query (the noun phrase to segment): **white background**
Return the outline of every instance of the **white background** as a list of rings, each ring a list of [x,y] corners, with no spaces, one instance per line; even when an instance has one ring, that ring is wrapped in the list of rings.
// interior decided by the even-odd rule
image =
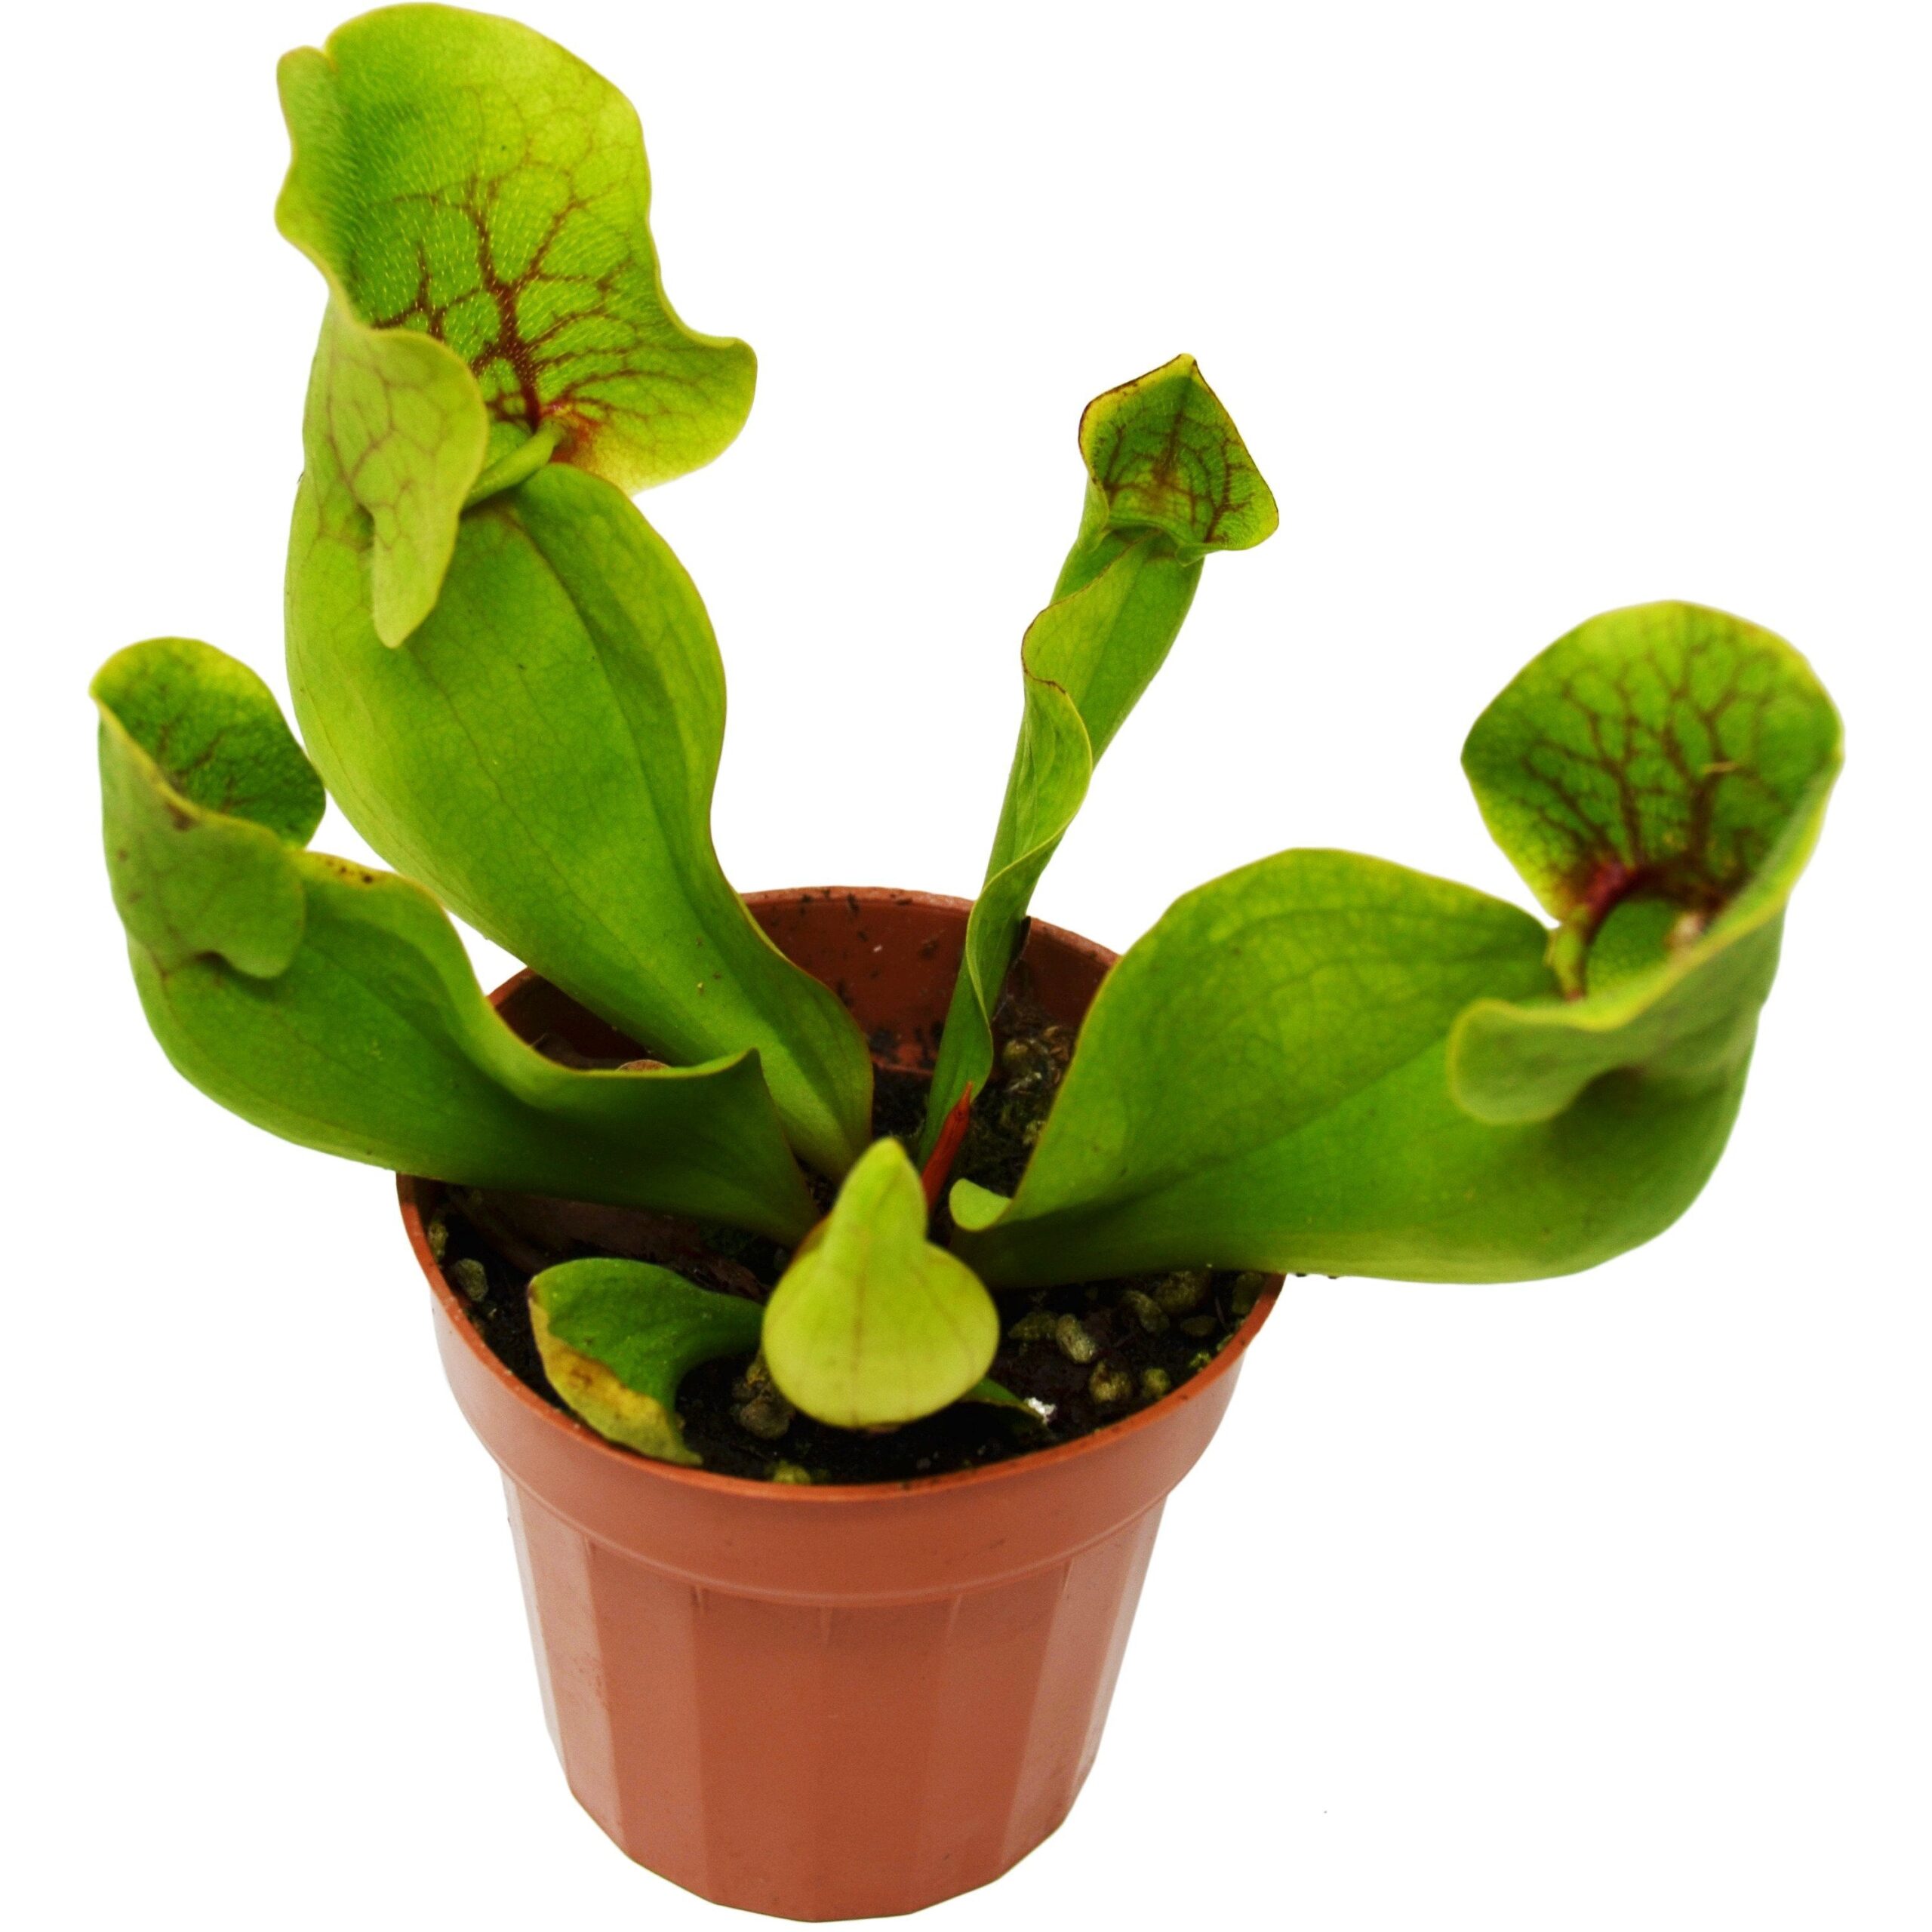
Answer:
[[[1922,1929],[1932,1920],[1932,1318],[1924,1189],[1929,315],[1926,14],[1913,5],[528,5],[527,16],[613,77],[645,122],[672,299],[693,325],[750,340],[761,391],[740,443],[648,501],[709,601],[732,678],[717,839],[735,881],[971,889],[1018,715],[1017,648],[1078,515],[1085,400],[1185,348],[1197,354],[1269,475],[1281,534],[1263,551],[1212,563],[1183,644],[1111,753],[1037,909],[1121,945],[1183,889],[1292,844],[1339,844],[1519,895],[1457,765],[1461,737],[1521,661],[1608,606],[1686,595],[1772,626],[1811,655],[1848,721],[1849,768],[1795,905],[1750,1093],[1725,1164],[1687,1220],[1655,1244],[1583,1278],[1498,1289],[1294,1284],[1201,1469],[1174,1500],[1097,1772],[1069,1825],[995,1889],[934,1913],[948,1932],[1020,1925]],[[284,159],[272,63],[335,24],[315,3],[38,5],[9,29],[5,139],[12,1020],[5,1428],[5,1827],[12,1922],[23,1927],[666,1927],[723,1915],[625,1862],[569,1799],[543,1734],[494,1473],[445,1392],[386,1177],[283,1146],[179,1082],[143,1030],[98,858],[86,680],[128,641],[168,631],[205,636],[282,685],[278,628],[286,509],[299,464],[298,411],[322,291],[269,219]]]

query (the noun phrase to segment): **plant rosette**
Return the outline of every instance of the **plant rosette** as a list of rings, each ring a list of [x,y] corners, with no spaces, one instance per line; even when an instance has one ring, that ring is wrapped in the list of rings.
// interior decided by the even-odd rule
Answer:
[[[275,215],[325,285],[288,552],[283,616],[297,736],[256,673],[204,642],[159,638],[120,651],[94,679],[106,865],[146,1017],[173,1064],[216,1101],[286,1139],[401,1173],[459,1399],[508,1475],[553,1723],[574,1789],[626,1849],[709,1896],[810,1916],[905,1909],[994,1875],[1054,1826],[1089,1763],[1161,1500],[1212,1432],[1271,1279],[1312,1272],[1450,1283],[1528,1280],[1585,1269],[1657,1237],[1693,1202],[1721,1157],[1741,1100],[1790,898],[1818,838],[1843,751],[1839,717],[1805,659],[1769,630],[1699,605],[1661,601],[1592,617],[1545,648],[1479,715],[1462,755],[1484,820],[1548,915],[1352,852],[1278,851],[1185,894],[1118,959],[1030,921],[1031,902],[1114,737],[1166,660],[1211,561],[1268,540],[1278,509],[1229,411],[1186,355],[1098,395],[1079,419],[1081,510],[1060,577],[1020,641],[1022,724],[980,891],[968,908],[906,894],[738,895],[710,835],[725,713],[722,657],[697,586],[632,497],[713,460],[743,426],[756,373],[745,343],[690,330],[669,306],[648,223],[651,183],[636,116],[620,93],[564,50],[515,23],[435,5],[368,14],[279,70],[294,155]],[[451,910],[532,971],[497,1011],[477,984]],[[309,851],[329,796],[395,872]]]

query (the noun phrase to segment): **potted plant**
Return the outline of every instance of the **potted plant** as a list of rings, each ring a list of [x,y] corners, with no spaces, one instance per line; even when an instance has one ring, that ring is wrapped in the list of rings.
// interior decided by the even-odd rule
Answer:
[[[254,674],[203,643],[158,638],[118,653],[96,678],[107,863],[144,1010],[169,1058],[214,1099],[289,1139],[395,1170],[457,1398],[506,1474],[552,1730],[577,1795],[631,1855],[711,1898],[801,1918],[906,1911],[992,1878],[1054,1829],[1091,1764],[1164,1498],[1205,1447],[1283,1275],[1321,1271],[1447,1281],[1529,1279],[1589,1267],[1660,1233],[1709,1177],[1736,1115],[1789,893],[1816,838],[1841,755],[1838,716],[1801,657],[1767,631],[1683,603],[1611,612],[1551,645],[1480,715],[1463,755],[1485,820],[1556,923],[1444,881],[1340,851],[1283,851],[1186,894],[1121,958],[1030,918],[1032,897],[1109,743],[1173,645],[1208,557],[1266,540],[1275,505],[1226,411],[1186,356],[1099,396],[1080,420],[1085,496],[1068,561],[1022,644],[1024,719],[980,897],[819,888],[740,899],[718,868],[709,829],[724,709],[719,654],[694,585],[629,497],[718,455],[749,408],[751,351],[685,328],[661,291],[636,118],[620,94],[562,50],[512,23],[434,6],[370,14],[282,65],[294,158],[277,218],[328,283],[287,574],[288,662],[305,750]],[[445,905],[529,962],[491,1001],[478,989]],[[311,853],[325,786],[396,874]]]

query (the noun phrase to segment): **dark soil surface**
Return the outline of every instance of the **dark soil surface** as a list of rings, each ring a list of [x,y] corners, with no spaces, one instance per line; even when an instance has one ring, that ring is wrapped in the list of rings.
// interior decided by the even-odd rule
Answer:
[[[900,1481],[979,1466],[1069,1441],[1134,1414],[1208,1364],[1251,1309],[1265,1278],[1198,1270],[1000,1294],[1004,1336],[989,1375],[1030,1408],[961,1402],[936,1416],[889,1431],[860,1433],[829,1427],[792,1410],[751,1359],[701,1365],[684,1380],[677,1408],[687,1440],[711,1471],[750,1478],[829,1484]],[[476,1327],[500,1360],[533,1390],[561,1407],[540,1364],[528,1314],[527,1282],[540,1269],[580,1256],[616,1256],[659,1263],[711,1289],[764,1300],[789,1257],[767,1239],[672,1217],[507,1193],[451,1189],[431,1217],[430,1236]],[[1072,1051],[1072,1033],[1011,999],[1001,1009],[999,1063],[974,1114],[955,1173],[1009,1193],[1016,1184]],[[874,1133],[915,1140],[921,1122],[928,1075],[884,1064],[877,1068]],[[934,1238],[949,1232],[942,1207]]]

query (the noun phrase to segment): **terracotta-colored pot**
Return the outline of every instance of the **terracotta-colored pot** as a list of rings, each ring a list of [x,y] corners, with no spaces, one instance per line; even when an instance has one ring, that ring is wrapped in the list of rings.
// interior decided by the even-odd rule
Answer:
[[[573,1792],[623,1850],[648,1867],[721,1904],[817,1921],[908,1912],[989,1881],[1040,1843],[1066,1816],[1093,1761],[1165,1497],[1204,1450],[1230,1399],[1241,1353],[1269,1311],[1271,1292],[1212,1364],[1157,1404],[1077,1441],[977,1470],[886,1484],[811,1487],[761,1484],[648,1460],[613,1446],[534,1395],[491,1354],[430,1255],[423,1229],[435,1184],[405,1178],[400,1189],[405,1226],[435,1293],[438,1341],[459,1405],[503,1472],[549,1723]],[[964,901],[870,889],[760,894],[749,901],[777,944],[846,998],[864,1029],[907,1062],[921,1061],[946,1008],[964,936]],[[1040,1003],[1068,1023],[1080,1018],[1113,957],[1092,943],[1036,921],[1024,954]],[[505,1017],[528,1036],[558,1027],[589,1051],[607,1044],[608,1029],[528,974],[498,994]]]

